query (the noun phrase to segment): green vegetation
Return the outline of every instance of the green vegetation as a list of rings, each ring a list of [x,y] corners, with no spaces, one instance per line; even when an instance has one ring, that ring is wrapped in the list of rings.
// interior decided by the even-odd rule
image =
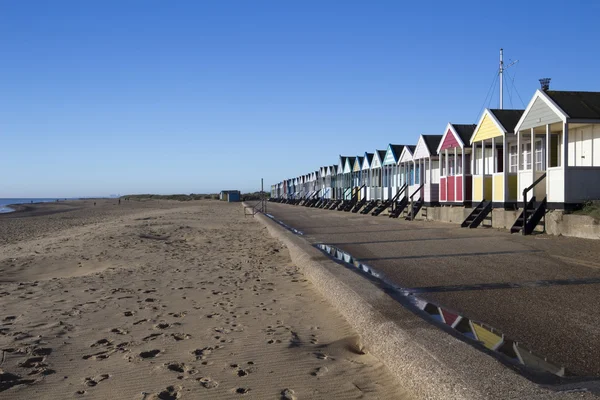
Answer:
[[[121,196],[121,199],[128,199],[136,201],[149,200],[170,200],[185,201],[198,200],[215,199],[219,199],[219,194],[195,194],[181,194],[165,195],[147,194],[127,195]]]
[[[590,201],[586,203],[585,203],[582,209],[574,212],[574,214],[583,215],[588,215],[598,220],[600,220],[600,201]]]
[[[156,200],[172,200],[181,201],[204,200],[219,200],[219,194],[191,194],[179,194],[165,195],[147,194],[125,195],[120,198],[124,200],[127,199],[135,201]],[[261,200],[261,191],[256,192],[241,194],[241,201],[256,200]],[[266,199],[270,198],[270,193],[266,192],[263,192]]]
[[[266,200],[270,197],[270,193],[266,192],[262,192],[262,196],[260,191],[256,192],[241,194],[241,200],[243,201],[256,200],[260,200],[263,195]]]

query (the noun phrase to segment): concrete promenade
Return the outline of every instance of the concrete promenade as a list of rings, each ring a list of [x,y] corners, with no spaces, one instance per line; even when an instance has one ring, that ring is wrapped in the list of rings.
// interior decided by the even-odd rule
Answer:
[[[455,224],[390,219],[384,216],[377,217],[273,203],[269,203],[268,213],[288,225],[301,231],[309,242],[329,244],[341,249],[383,273],[398,286],[414,289],[421,298],[493,327],[555,364],[564,366],[570,374],[585,377],[600,376],[600,241],[540,235],[525,237],[491,229],[463,229]]]

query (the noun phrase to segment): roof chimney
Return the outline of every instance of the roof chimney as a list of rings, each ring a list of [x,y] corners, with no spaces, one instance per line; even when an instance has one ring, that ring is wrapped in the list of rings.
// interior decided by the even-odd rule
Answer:
[[[541,90],[544,91],[544,92],[549,90],[551,78],[543,78],[539,80],[541,86]]]

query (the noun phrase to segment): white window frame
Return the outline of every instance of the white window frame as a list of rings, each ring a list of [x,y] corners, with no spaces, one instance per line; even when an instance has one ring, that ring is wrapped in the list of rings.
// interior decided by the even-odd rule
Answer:
[[[521,169],[523,171],[528,171],[532,169],[531,158],[531,142],[524,142],[526,143],[521,143],[521,154],[522,152]]]
[[[508,172],[511,173],[517,173],[518,171],[518,145],[516,144],[509,144],[509,168]]]
[[[536,171],[545,171],[546,169],[546,165],[545,148],[544,143],[542,139],[536,139],[535,142],[535,159]],[[538,161],[538,157],[539,155],[539,159]],[[539,149],[538,147],[539,144]]]

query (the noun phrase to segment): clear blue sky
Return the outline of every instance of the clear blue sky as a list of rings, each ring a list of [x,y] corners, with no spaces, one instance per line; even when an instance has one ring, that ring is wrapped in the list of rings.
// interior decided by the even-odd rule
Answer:
[[[337,162],[338,154],[355,155],[394,143],[415,144],[420,133],[441,134],[447,122],[475,124],[497,67],[499,47],[504,47],[506,59],[521,60],[509,70],[525,104],[539,86],[538,77],[552,77],[552,89],[600,91],[598,42],[600,1],[409,2],[393,1],[126,1],[15,1],[0,0],[0,197],[77,196],[137,193],[212,192],[224,189],[256,190],[264,176],[266,185]],[[513,93],[512,106],[522,108],[521,100]],[[498,106],[497,89],[490,106]],[[507,92],[505,108],[512,108]]]

